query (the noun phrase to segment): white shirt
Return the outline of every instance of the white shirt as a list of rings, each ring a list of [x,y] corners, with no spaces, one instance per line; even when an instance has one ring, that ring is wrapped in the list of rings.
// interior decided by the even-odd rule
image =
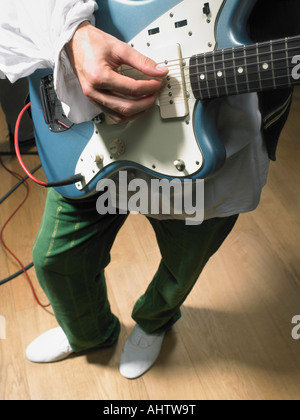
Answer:
[[[99,110],[83,95],[80,85],[63,50],[64,45],[69,42],[78,26],[85,20],[95,23],[93,13],[98,7],[96,1],[92,0],[11,0],[2,2],[0,17],[0,76],[6,75],[9,80],[13,82],[20,78],[28,76],[39,68],[54,68],[55,85],[58,96],[64,103],[64,108],[70,119],[76,123],[93,118],[99,114]]]
[[[69,118],[75,123],[90,120],[99,113],[99,109],[92,104],[83,94],[78,80],[72,69],[63,47],[72,37],[76,29],[83,21],[88,20],[94,24],[93,12],[98,8],[95,0],[10,0],[2,2],[0,17],[0,76],[6,76],[12,83],[20,78],[28,76],[39,68],[50,68],[54,69],[55,86],[59,99],[63,102],[64,108]],[[261,131],[261,117],[258,106],[258,99],[256,94],[248,94],[215,101],[211,103],[211,110],[227,152],[227,161],[221,170],[212,178],[205,182],[205,218],[222,217],[254,210],[259,202],[262,188],[266,183],[269,165],[269,161],[266,148],[263,141]]]

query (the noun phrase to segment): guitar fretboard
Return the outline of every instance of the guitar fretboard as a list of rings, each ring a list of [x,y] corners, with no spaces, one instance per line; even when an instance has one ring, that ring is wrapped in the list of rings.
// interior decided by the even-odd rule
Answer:
[[[295,85],[300,84],[300,70],[297,78],[293,72],[300,59],[300,36],[273,41],[260,43],[239,47],[225,49],[197,55],[192,57],[190,61],[190,79],[192,88],[195,98],[200,100],[267,90],[272,90]],[[294,57],[299,55],[299,60],[295,62]]]

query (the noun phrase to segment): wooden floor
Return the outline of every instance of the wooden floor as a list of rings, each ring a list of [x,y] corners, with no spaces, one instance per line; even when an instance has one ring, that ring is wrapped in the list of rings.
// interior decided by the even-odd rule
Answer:
[[[141,216],[131,216],[121,231],[113,248],[111,265],[107,271],[107,280],[112,308],[123,324],[118,344],[112,349],[88,352],[56,364],[44,365],[33,364],[25,359],[24,351],[28,343],[42,332],[57,325],[51,309],[46,310],[37,305],[24,275],[0,287],[0,315],[6,319],[6,331],[0,329],[0,400],[88,400],[120,400],[161,399],[165,400],[266,399],[300,399],[300,342],[292,339],[292,318],[300,313],[300,138],[300,90],[295,95],[293,109],[281,140],[277,164],[272,163],[268,185],[264,190],[261,204],[255,212],[241,216],[236,228],[217,255],[213,257],[182,309],[183,317],[167,336],[157,365],[143,377],[130,382],[119,375],[118,366],[122,348],[134,325],[131,316],[131,310],[136,300],[143,292],[157,268],[160,258],[154,235],[148,222]],[[4,235],[6,242],[25,265],[31,262],[31,250],[43,211],[46,190],[30,182],[30,197],[26,204],[8,226]],[[23,187],[1,204],[0,216],[2,225],[26,193]],[[4,249],[0,247],[0,280],[17,271],[18,267]],[[17,181],[0,168],[0,199]],[[37,283],[33,269],[29,273],[41,300],[47,302]],[[35,167],[39,162],[37,157],[24,157],[29,168]],[[5,150],[5,127],[1,116],[1,150]],[[10,168],[20,169],[14,158],[3,159]],[[39,177],[44,177],[40,170]]]

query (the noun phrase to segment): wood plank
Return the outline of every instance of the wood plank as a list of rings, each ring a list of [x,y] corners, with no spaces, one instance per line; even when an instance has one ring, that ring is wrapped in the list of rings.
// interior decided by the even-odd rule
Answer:
[[[160,357],[153,369],[137,381],[128,381],[119,374],[119,361],[123,346],[134,326],[131,314],[134,303],[147,287],[159,264],[160,256],[153,231],[148,221],[142,216],[130,216],[120,232],[112,249],[112,261],[106,272],[108,291],[112,309],[121,321],[121,333],[118,343],[111,349],[82,353],[59,363],[48,365],[33,364],[25,359],[24,349],[36,336],[57,325],[51,309],[45,310],[38,306],[23,275],[0,287],[0,314],[6,319],[6,339],[0,339],[0,400],[7,400],[63,400],[103,400],[176,399],[197,400],[300,399],[300,343],[291,337],[293,316],[299,315],[300,285],[300,224],[299,219],[300,189],[300,153],[299,130],[300,88],[295,91],[292,112],[281,139],[278,152],[278,161],[271,164],[268,186],[264,189],[260,207],[254,212],[241,216],[236,227],[219,252],[210,261],[182,309],[183,317],[166,337]],[[4,238],[25,264],[31,261],[31,251],[43,211],[46,191],[30,182],[30,196],[28,202],[7,228]],[[2,225],[25,194],[22,187],[1,205],[0,220]],[[18,268],[4,249],[0,248],[0,279],[16,272]],[[0,196],[4,195],[16,181],[0,167]],[[0,150],[7,150],[5,119],[0,111]],[[46,300],[38,284],[33,269],[30,274],[41,300]],[[8,165],[20,171],[16,159],[4,158]],[[25,157],[29,166],[34,167],[38,162],[38,157]]]

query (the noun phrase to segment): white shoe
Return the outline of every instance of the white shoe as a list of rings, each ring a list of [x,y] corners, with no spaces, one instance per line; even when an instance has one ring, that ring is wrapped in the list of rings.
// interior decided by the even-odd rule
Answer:
[[[64,359],[68,357],[73,351],[65,334],[62,329],[59,327],[50,330],[46,332],[37,338],[27,347],[26,352],[26,356],[31,362],[40,363],[47,363],[56,362]]]
[[[125,344],[120,363],[120,371],[121,375],[128,379],[134,379],[139,377],[151,368],[157,359],[159,355],[165,334],[165,333],[149,335],[137,325],[136,326],[131,335]]]

